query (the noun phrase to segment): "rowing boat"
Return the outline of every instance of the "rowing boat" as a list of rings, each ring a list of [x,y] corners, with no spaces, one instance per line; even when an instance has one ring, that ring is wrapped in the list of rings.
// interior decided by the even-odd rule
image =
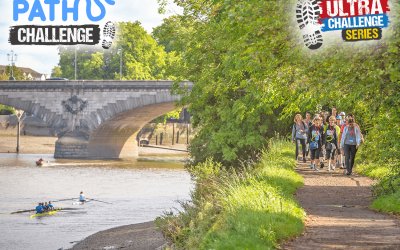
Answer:
[[[84,204],[89,202],[92,200],[79,201],[81,200],[76,200],[71,204],[74,205],[84,205]]]
[[[78,210],[81,208],[73,208],[67,207],[65,208],[61,207],[57,207],[59,208],[55,208],[52,210],[50,211],[55,211],[55,210],[59,211],[64,210]],[[32,212],[36,211],[36,209],[31,209],[27,210],[21,210],[13,212],[10,213],[12,214],[17,214],[21,213]]]
[[[84,205],[85,203],[86,202],[75,201],[77,202],[73,202],[72,205]]]
[[[57,210],[53,210],[41,213],[38,213],[31,215],[30,216],[31,219],[34,218],[38,217],[47,216],[55,215],[59,210],[60,209],[55,209]]]

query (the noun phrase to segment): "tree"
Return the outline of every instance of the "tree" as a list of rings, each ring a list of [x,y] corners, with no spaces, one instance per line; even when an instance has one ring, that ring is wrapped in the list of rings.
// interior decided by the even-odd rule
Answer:
[[[4,73],[0,74],[0,80],[3,81],[10,79],[9,78],[9,74],[8,76],[6,72],[2,72]]]
[[[59,65],[63,77],[73,79],[75,74],[75,50],[76,48],[77,79],[120,79],[120,64],[122,56],[122,78],[128,80],[142,80],[163,79],[174,78],[171,74],[166,73],[167,67],[169,63],[173,63],[177,60],[173,52],[170,55],[166,53],[162,46],[158,45],[156,41],[145,31],[139,22],[120,22],[118,25],[117,34],[112,47],[108,50],[95,50],[90,46],[81,46],[73,49],[63,46],[59,47],[60,60]]]
[[[362,152],[370,153],[377,148],[367,143],[360,153],[368,159],[389,159],[394,165],[399,166],[399,146],[398,139],[399,97],[399,32],[398,19],[399,1],[394,1],[391,13],[391,23],[387,38],[368,47],[357,44],[346,44],[342,42],[336,46],[326,47],[313,53],[305,52],[303,43],[298,41],[299,29],[291,24],[295,14],[291,12],[290,6],[295,6],[295,1],[286,2],[253,0],[247,1],[213,1],[185,0],[174,2],[184,8],[184,14],[165,21],[153,34],[160,43],[176,53],[182,60],[179,66],[179,79],[189,79],[195,83],[193,90],[185,100],[190,108],[194,123],[200,130],[192,142],[190,150],[196,164],[210,157],[229,166],[237,166],[239,162],[255,158],[266,142],[266,138],[271,137],[275,132],[286,133],[289,129],[294,113],[308,110],[317,111],[318,107],[330,107],[334,105],[343,110],[356,114],[357,121],[365,133],[373,133],[381,138],[370,144],[382,143],[382,150],[377,150],[373,157]],[[171,32],[174,28],[184,26],[187,32],[175,32]]]
[[[159,26],[154,28],[152,34],[154,38],[160,45],[164,46],[166,52],[177,51],[183,51],[185,46],[185,39],[182,39],[185,34],[189,34],[191,31],[191,25],[186,25],[184,17],[175,15],[167,18],[163,20],[163,23]]]
[[[76,63],[76,71],[77,79],[90,79],[84,74],[88,72],[84,68],[86,61],[90,60],[95,52],[91,46],[83,46],[75,47],[61,46],[58,48],[60,57],[59,64],[60,70],[61,68],[62,77],[70,79],[75,79],[75,61]],[[75,58],[75,52],[76,54],[76,61]]]
[[[6,66],[5,71],[2,76],[0,76],[2,80],[9,80],[11,76],[12,75],[13,75],[16,81],[17,80],[25,80],[24,73],[23,71],[14,65],[12,67],[12,73],[11,75],[11,66],[7,65],[9,66]]]
[[[54,67],[53,67],[51,75],[51,77],[62,77],[62,71],[60,66],[56,66]]]
[[[99,52],[96,52],[92,54],[90,59],[83,62],[83,66],[81,70],[81,74],[87,79],[100,80],[104,78],[104,74],[103,71],[105,67],[104,58],[104,54]]]
[[[274,87],[281,88],[286,73],[280,79],[276,78],[273,84],[268,85],[269,80],[279,66],[276,60],[270,60],[278,54],[280,48],[287,49],[290,45],[284,32],[287,28],[285,20],[282,20],[281,15],[284,11],[284,4],[261,1],[239,2],[227,1],[215,1],[204,5],[197,1],[184,1],[176,3],[184,8],[184,16],[177,20],[181,20],[187,28],[183,36],[178,32],[178,37],[172,38],[165,36],[157,39],[167,44],[171,41],[179,41],[187,43],[175,48],[184,61],[180,66],[181,78],[192,80],[196,84],[187,100],[190,105],[194,125],[201,128],[192,143],[190,148],[191,154],[194,158],[194,163],[201,162],[210,157],[227,165],[235,165],[236,163],[256,158],[261,149],[265,146],[266,138],[273,135],[277,131],[285,131],[284,122],[279,120],[277,114],[281,108],[274,100]],[[161,34],[170,34],[168,31],[171,24],[167,22],[157,30],[157,37]]]

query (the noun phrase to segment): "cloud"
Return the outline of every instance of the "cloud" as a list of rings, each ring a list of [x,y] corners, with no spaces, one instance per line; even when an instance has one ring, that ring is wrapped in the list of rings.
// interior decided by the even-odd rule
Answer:
[[[6,65],[10,63],[7,60],[7,54],[12,50],[18,54],[16,65],[23,67],[29,67],[43,74],[50,74],[52,68],[58,64],[59,57],[57,50],[57,46],[11,46],[8,42],[9,27],[14,25],[31,24],[40,25],[49,24],[49,22],[43,22],[37,19],[30,23],[27,19],[28,14],[20,15],[17,23],[13,21],[12,1],[1,0],[0,3],[1,16],[0,25],[0,30],[1,34],[8,34],[4,36],[0,36],[0,65]],[[101,27],[107,21],[119,22],[117,21],[139,21],[146,30],[150,33],[153,28],[161,24],[164,18],[175,13],[181,13],[181,9],[171,3],[169,6],[169,12],[165,15],[158,14],[158,7],[157,0],[116,0],[115,6],[106,6],[106,16],[102,21],[98,23]],[[57,22],[50,23],[54,25],[67,25],[81,23],[92,23],[85,18],[86,14],[84,1],[80,0],[80,5],[79,14],[80,22],[75,22],[71,21],[67,22],[63,22],[57,19],[61,16],[61,8],[56,8],[55,10]],[[72,6],[73,1],[69,0],[69,5]],[[31,5],[34,0],[28,0]],[[45,7],[44,12],[47,13]]]

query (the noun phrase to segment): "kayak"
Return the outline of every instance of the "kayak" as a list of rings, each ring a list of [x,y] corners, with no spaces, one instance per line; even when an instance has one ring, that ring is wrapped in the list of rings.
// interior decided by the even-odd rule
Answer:
[[[60,209],[55,209],[57,210],[53,210],[41,213],[38,213],[31,215],[30,216],[31,219],[34,218],[38,217],[47,216],[55,215],[59,210]]]

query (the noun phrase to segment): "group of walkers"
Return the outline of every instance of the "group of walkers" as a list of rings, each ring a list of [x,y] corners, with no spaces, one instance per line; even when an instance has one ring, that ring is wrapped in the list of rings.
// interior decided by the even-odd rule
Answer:
[[[53,210],[54,210],[54,206],[52,205],[51,201],[47,202],[44,202],[43,204],[43,202],[38,204],[35,209],[37,214],[43,213],[46,212]]]
[[[296,143],[296,159],[298,159],[300,144],[302,151],[302,160],[305,164],[307,160],[306,156],[310,156],[311,163],[310,168],[318,172],[318,164],[321,169],[325,166],[324,162],[327,161],[328,167],[328,171],[334,171],[336,167],[340,166],[340,168],[345,169],[345,174],[351,175],[354,164],[354,160],[358,147],[363,141],[363,137],[361,133],[359,125],[355,121],[354,115],[350,114],[346,115],[344,111],[337,115],[337,109],[333,107],[331,113],[325,112],[316,113],[311,120],[311,113],[307,112],[304,120],[300,114],[295,114],[294,123],[292,129],[292,141]]]

